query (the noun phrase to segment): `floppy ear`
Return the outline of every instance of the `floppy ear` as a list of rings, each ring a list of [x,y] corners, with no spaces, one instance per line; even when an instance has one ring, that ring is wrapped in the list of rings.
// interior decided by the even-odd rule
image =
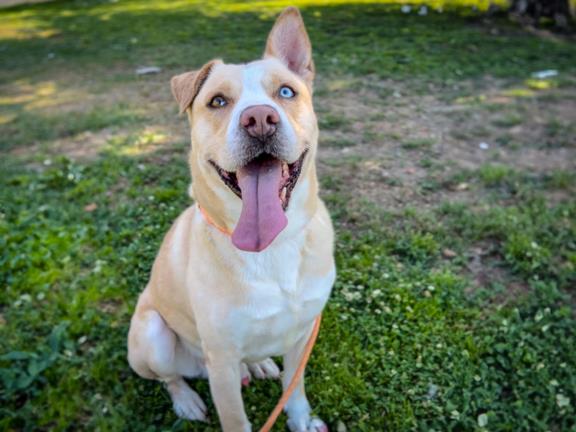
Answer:
[[[300,13],[298,9],[294,7],[287,7],[278,18],[268,37],[264,57],[275,57],[279,59],[291,70],[302,77],[306,81],[311,84],[314,77],[315,70],[312,55],[311,44]]]
[[[200,70],[188,72],[175,76],[171,80],[171,89],[174,96],[179,105],[179,111],[181,115],[184,112],[191,106],[210,73],[214,65],[222,62],[218,60],[213,60],[203,66]]]

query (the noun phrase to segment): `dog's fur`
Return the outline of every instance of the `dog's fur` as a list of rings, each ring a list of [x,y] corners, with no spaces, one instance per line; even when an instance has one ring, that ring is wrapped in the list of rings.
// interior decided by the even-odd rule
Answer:
[[[196,70],[172,78],[172,90],[182,112],[186,112],[191,126],[191,151],[189,160],[192,177],[191,193],[198,204],[185,210],[174,223],[164,240],[154,264],[149,282],[139,299],[131,323],[128,340],[128,357],[131,366],[141,377],[163,381],[171,395],[177,415],[194,420],[206,420],[206,408],[199,396],[188,386],[182,377],[207,377],[223,431],[250,431],[251,426],[243,408],[241,385],[250,375],[260,378],[281,376],[270,356],[282,355],[284,362],[283,387],[287,386],[296,370],[316,317],[320,314],[329,296],[335,277],[333,254],[333,229],[326,208],[319,198],[315,164],[318,129],[312,102],[312,84],[314,73],[310,43],[298,9],[288,8],[279,17],[269,36],[263,59],[240,65],[227,65],[217,59]],[[275,108],[280,118],[274,144],[276,154],[287,163],[293,163],[306,151],[300,175],[285,211],[288,224],[269,246],[259,253],[242,251],[233,245],[229,236],[220,230],[232,231],[239,218],[243,202],[222,181],[210,160],[226,171],[233,172],[247,163],[254,154],[239,122],[240,112],[253,105],[266,105]],[[328,429],[321,420],[311,417],[302,379],[285,408],[291,431],[323,431]],[[224,109],[210,109],[210,101],[219,93],[231,101]],[[296,97],[288,100],[278,97],[278,89],[286,84],[296,91]]]

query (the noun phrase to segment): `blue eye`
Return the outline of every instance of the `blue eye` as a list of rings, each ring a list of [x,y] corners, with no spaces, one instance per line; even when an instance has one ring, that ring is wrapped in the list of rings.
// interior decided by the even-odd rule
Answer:
[[[280,98],[281,97],[287,99],[292,98],[296,95],[295,94],[294,90],[287,86],[282,86],[279,91]]]

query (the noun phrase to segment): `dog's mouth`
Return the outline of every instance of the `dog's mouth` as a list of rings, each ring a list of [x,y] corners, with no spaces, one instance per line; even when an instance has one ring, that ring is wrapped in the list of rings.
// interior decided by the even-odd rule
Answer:
[[[210,161],[221,179],[242,201],[242,212],[232,235],[232,241],[239,249],[256,252],[265,249],[287,225],[287,219],[284,213],[288,207],[291,195],[299,178],[307,151],[303,151],[299,159],[292,163],[288,163],[268,154],[262,154],[234,172],[227,171],[218,166],[215,162]]]
[[[282,175],[278,190],[278,194],[281,201],[283,210],[286,211],[290,200],[291,194],[299,178],[301,171],[304,159],[307,153],[306,149],[301,155],[298,160],[292,163],[281,161],[273,156],[268,154],[262,154],[248,163],[244,168],[252,164],[263,165],[268,163],[277,161],[281,163]],[[237,172],[224,170],[213,161],[209,160],[210,164],[214,167],[224,184],[230,188],[232,192],[242,199],[242,191],[239,185]]]

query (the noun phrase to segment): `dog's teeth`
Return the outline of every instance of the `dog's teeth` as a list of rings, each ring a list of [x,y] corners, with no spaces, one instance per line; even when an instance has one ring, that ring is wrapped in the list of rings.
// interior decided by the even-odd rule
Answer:
[[[287,163],[283,163],[282,168],[282,176],[284,177],[288,177],[289,175],[289,168]]]
[[[280,197],[283,202],[286,198],[287,191],[287,187],[283,187],[281,191]]]

